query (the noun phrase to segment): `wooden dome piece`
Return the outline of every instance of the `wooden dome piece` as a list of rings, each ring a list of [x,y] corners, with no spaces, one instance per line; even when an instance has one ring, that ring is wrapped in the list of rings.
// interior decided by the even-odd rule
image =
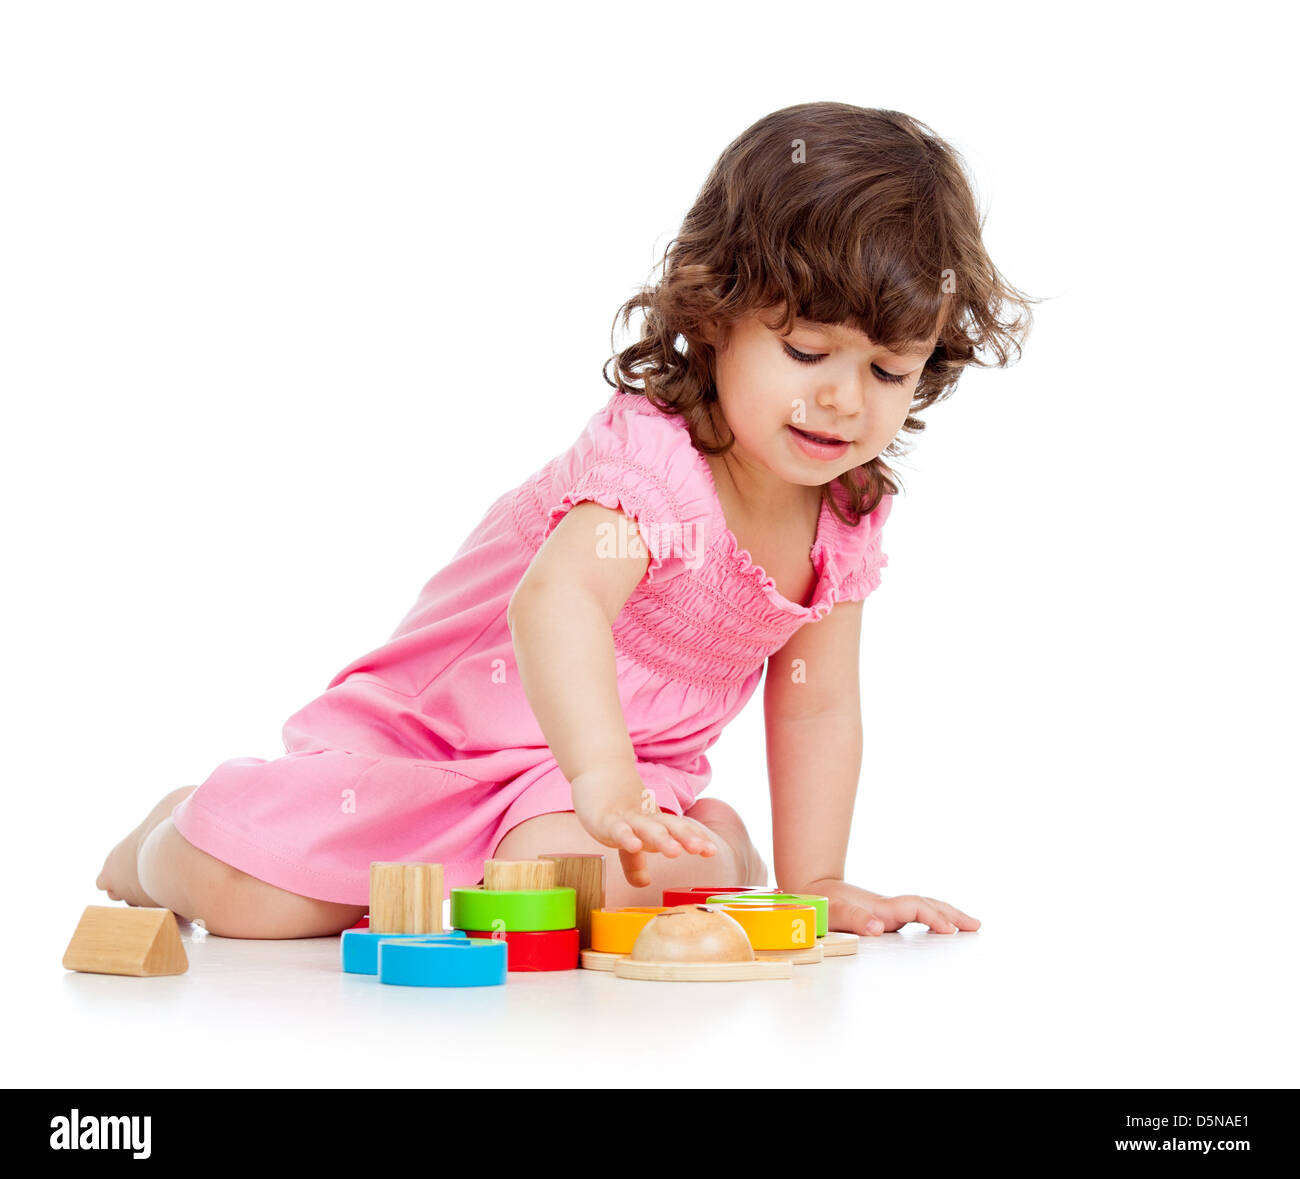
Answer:
[[[621,978],[664,981],[727,981],[764,978],[790,978],[794,969],[790,960],[775,958],[756,959],[747,935],[738,921],[720,909],[710,905],[683,905],[669,908],[651,919],[640,932],[630,954],[614,962],[614,974]]]

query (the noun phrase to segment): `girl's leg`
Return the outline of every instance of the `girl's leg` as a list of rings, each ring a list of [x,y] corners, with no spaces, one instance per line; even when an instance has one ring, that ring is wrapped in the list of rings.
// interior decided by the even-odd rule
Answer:
[[[111,900],[124,900],[131,906],[160,907],[142,888],[138,876],[137,864],[140,847],[145,837],[169,815],[176,805],[196,788],[191,786],[177,789],[164,796],[139,825],[120,841],[109,853],[96,881],[96,887],[106,892]]]
[[[740,816],[731,806],[712,797],[698,800],[685,814],[709,828],[719,844],[719,852],[709,857],[684,853],[672,859],[656,853],[646,857],[652,883],[642,888],[633,888],[623,875],[617,849],[599,843],[582,827],[573,811],[546,813],[515,825],[500,842],[494,856],[501,859],[530,859],[549,852],[590,853],[607,855],[606,904],[610,908],[661,905],[663,888],[737,885],[760,886],[767,884],[767,867],[752,844]]]
[[[232,938],[275,939],[332,936],[351,926],[367,911],[367,906],[346,905],[305,897],[279,888],[240,871],[193,846],[181,836],[169,818],[175,805],[195,788],[187,786],[166,796],[136,829],[111,852],[96,884],[116,900],[126,900],[129,904],[171,908],[178,916],[201,921],[211,933]]]

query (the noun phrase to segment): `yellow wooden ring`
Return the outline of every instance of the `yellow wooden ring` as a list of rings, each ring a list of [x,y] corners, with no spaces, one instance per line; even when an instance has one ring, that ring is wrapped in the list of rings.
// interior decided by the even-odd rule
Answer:
[[[646,924],[656,915],[667,910],[663,907],[626,907],[615,909],[591,909],[591,949],[602,952],[630,954],[637,937]]]
[[[812,947],[816,941],[816,911],[815,906],[739,904],[710,904],[708,908],[719,908],[740,923],[755,950],[799,949]]]
[[[796,904],[813,905],[817,913],[817,937],[823,937],[829,932],[828,920],[829,898],[818,894],[771,892],[759,890],[752,890],[744,893],[721,893],[706,896],[700,903],[708,904],[723,903]]]

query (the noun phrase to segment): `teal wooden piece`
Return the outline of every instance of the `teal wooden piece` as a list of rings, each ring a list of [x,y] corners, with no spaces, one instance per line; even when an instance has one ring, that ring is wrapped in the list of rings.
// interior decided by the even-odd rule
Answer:
[[[397,940],[386,939],[379,942],[379,981],[383,983],[410,986],[449,987],[501,985],[507,982],[508,951],[505,939],[466,938],[436,940],[403,939]]]
[[[464,932],[459,930],[438,934],[405,934],[381,933],[365,929],[347,929],[341,934],[341,964],[343,972],[371,975],[376,975],[378,970],[378,944],[381,939],[449,939],[465,941],[469,940]]]

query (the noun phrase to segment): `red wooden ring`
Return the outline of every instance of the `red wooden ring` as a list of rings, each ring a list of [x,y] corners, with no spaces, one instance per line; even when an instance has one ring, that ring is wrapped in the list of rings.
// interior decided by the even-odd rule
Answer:
[[[507,971],[547,971],[577,969],[580,949],[580,931],[576,928],[569,929],[534,931],[502,931],[507,947]],[[493,931],[465,930],[466,935],[471,938],[493,938]]]
[[[726,886],[711,888],[698,887],[686,888],[669,888],[663,890],[662,907],[668,907],[705,903],[707,897],[727,893],[759,892],[763,890],[754,887],[738,886]]]

